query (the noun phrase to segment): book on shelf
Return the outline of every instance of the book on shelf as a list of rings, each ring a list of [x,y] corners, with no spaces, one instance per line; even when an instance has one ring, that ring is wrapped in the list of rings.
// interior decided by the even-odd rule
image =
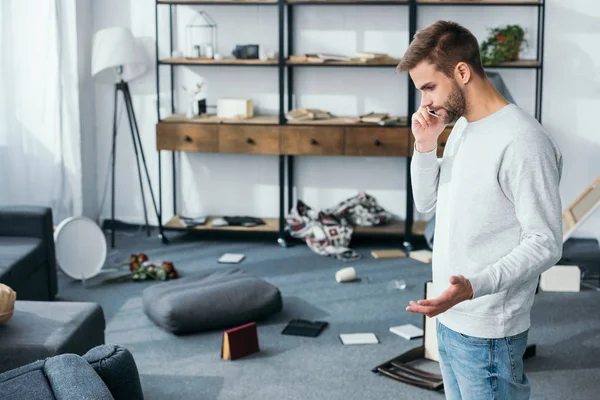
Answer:
[[[185,216],[180,216],[180,222],[184,227],[188,227],[201,226],[206,224],[207,218],[206,216],[191,217]]]
[[[358,52],[357,55],[358,59],[362,62],[372,62],[381,61],[381,60],[390,58],[390,56],[386,53],[363,52],[362,52]]]
[[[333,117],[332,114],[326,111],[318,109],[297,108],[289,111],[286,114],[286,120],[314,120],[329,119]]]
[[[348,62],[354,60],[350,57],[342,55],[325,53],[312,53],[310,54],[305,54],[289,55],[289,62],[308,63],[323,63],[329,61],[341,61]]]

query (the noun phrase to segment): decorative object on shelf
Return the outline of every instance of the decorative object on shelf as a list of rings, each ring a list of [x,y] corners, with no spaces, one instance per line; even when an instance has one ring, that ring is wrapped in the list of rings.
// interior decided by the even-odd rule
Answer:
[[[189,58],[199,58],[203,57],[212,59],[217,48],[217,26],[213,19],[204,11],[199,11],[192,21],[186,25],[185,29],[186,35],[186,56]]]
[[[388,113],[377,113],[372,112],[359,116],[358,120],[363,123],[376,124],[384,126],[390,125],[394,125],[399,123],[399,118],[395,117],[391,117]]]
[[[291,110],[286,113],[286,120],[321,120],[333,118],[333,115],[329,112],[318,109],[311,109],[300,108]]]
[[[232,51],[232,55],[237,59],[259,59],[259,45],[253,44],[248,44],[246,45],[236,45],[235,49]]]
[[[188,95],[188,101],[186,114],[186,118],[191,119],[195,117],[196,115],[201,116],[206,114],[206,94],[203,88],[205,85],[204,78],[202,81],[197,83],[194,87],[188,89],[186,86],[182,86]],[[197,115],[194,111],[194,107],[197,101],[198,105],[198,110]]]
[[[151,262],[145,253],[141,253],[137,254],[132,254],[128,263],[121,264],[124,266],[129,265],[129,274],[108,280],[110,282],[119,282],[131,280],[134,281],[157,280],[162,281],[170,280],[179,278],[179,275],[172,262],[163,261],[160,265],[155,264]]]
[[[480,44],[480,49],[482,61],[485,66],[496,65],[510,61],[515,61],[519,59],[519,55],[522,45],[527,43],[524,37],[525,33],[524,29],[518,25],[505,25],[507,26],[498,27],[490,29],[488,38]]]
[[[0,283],[0,323],[7,322],[12,316],[14,312],[14,306],[16,298],[16,293],[13,289],[8,286],[4,284]]]
[[[147,235],[150,236],[150,227],[146,207],[145,192],[142,176],[142,165],[145,172],[148,187],[158,222],[159,236],[163,239],[162,222],[155,198],[135,115],[128,82],[140,77],[146,72],[147,66],[143,53],[129,29],[122,27],[111,27],[97,32],[94,36],[92,58],[92,76],[99,81],[115,85],[114,97],[115,101],[113,112],[112,175],[112,185],[111,218],[112,223],[111,236],[111,247],[115,247],[115,168],[117,135],[118,93],[122,92],[129,122],[138,172],[140,187],[140,194],[142,199]]]
[[[390,57],[387,53],[362,52],[358,52],[357,55],[358,59],[362,62],[376,62],[391,58]]]
[[[254,110],[253,103],[252,99],[221,98],[217,100],[217,117],[222,118],[243,119],[252,118],[254,115]]]

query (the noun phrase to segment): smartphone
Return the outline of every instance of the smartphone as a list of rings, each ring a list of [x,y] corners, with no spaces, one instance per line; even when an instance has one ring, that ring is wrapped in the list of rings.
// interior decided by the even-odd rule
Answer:
[[[439,114],[438,116],[434,111],[427,109],[429,110],[427,110],[429,114],[438,118],[440,118]]]

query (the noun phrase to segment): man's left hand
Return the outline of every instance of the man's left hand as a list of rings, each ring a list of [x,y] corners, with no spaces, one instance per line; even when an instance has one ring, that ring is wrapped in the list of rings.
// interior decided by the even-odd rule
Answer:
[[[405,308],[407,311],[424,314],[430,318],[442,313],[451,308],[455,305],[461,302],[472,298],[473,294],[473,290],[471,284],[468,279],[461,275],[450,277],[450,287],[443,292],[438,298],[428,300],[410,301],[409,306]]]

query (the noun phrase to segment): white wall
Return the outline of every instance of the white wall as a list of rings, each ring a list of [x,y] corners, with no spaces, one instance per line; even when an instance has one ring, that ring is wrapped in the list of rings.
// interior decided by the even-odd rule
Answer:
[[[566,207],[600,172],[600,137],[591,116],[600,101],[599,67],[600,55],[595,50],[600,39],[600,6],[592,0],[547,0],[543,122],[560,143],[565,157],[565,172],[560,192]],[[209,154],[183,154],[179,160],[179,211],[188,214],[242,214],[266,217],[278,215],[277,157],[265,156]],[[386,52],[399,58],[406,49],[408,41],[408,8],[401,6],[303,6],[296,8],[296,52],[324,51],[351,55],[361,50]],[[375,196],[384,207],[404,218],[405,210],[405,159],[357,157],[296,157],[296,178],[300,198],[315,207],[328,207],[364,189]],[[377,111],[406,113],[407,75],[395,73],[393,69],[327,68],[297,68],[295,74],[296,106],[320,107],[341,115]],[[131,83],[132,94],[152,179],[157,191],[157,154],[155,150],[156,97],[155,93],[154,42],[154,0],[105,0],[93,3],[93,30],[115,25],[129,26],[146,49],[150,70],[143,78]],[[277,51],[277,9],[269,6],[179,6],[176,13],[177,29],[175,48],[185,48],[185,25],[193,19],[193,10],[204,10],[210,14],[219,27],[219,52],[227,56],[236,44],[255,43]],[[259,112],[276,114],[278,105],[277,68],[259,67],[176,67],[176,86],[194,84],[201,77],[207,81],[209,105],[221,96],[252,97]],[[526,28],[531,47],[522,53],[523,59],[535,54],[536,14],[533,8],[488,7],[422,7],[418,19],[420,28],[438,19],[450,19],[465,24],[481,40],[485,39],[487,27],[518,22]],[[143,217],[131,140],[126,120],[122,116],[118,143],[117,218],[132,222],[143,222]],[[95,84],[96,153],[98,202],[111,191],[105,184],[111,143],[112,88]],[[535,73],[528,70],[500,70],[517,104],[533,113]],[[171,153],[163,152],[163,205],[166,219],[172,214],[171,171]],[[162,6],[159,16],[160,38],[160,57],[168,56],[168,7]],[[161,71],[161,115],[170,114],[169,67],[162,66]],[[579,236],[595,236],[598,216],[579,231]],[[185,112],[185,95],[178,89],[176,112]],[[103,216],[110,217],[110,202],[108,197],[100,210]]]

